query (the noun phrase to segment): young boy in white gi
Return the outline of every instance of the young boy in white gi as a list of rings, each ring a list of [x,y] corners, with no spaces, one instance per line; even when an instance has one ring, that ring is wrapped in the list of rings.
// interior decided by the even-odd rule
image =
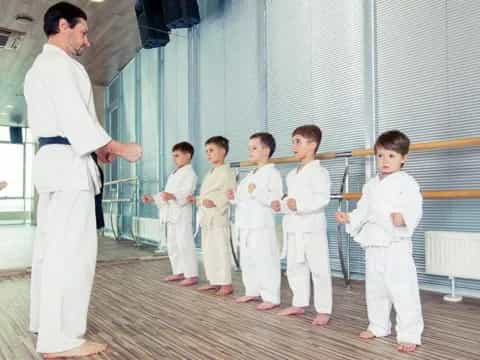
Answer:
[[[160,210],[160,221],[167,226],[167,247],[172,270],[172,274],[165,278],[166,281],[180,281],[179,285],[186,286],[190,286],[198,283],[198,266],[193,235],[193,225],[192,204],[186,199],[194,193],[197,181],[197,176],[191,165],[194,152],[193,146],[187,142],[181,142],[174,145],[172,149],[172,155],[176,168],[169,176],[164,191],[154,195],[144,195],[142,199],[144,203],[148,203],[155,202]]]
[[[250,161],[256,163],[257,167],[249,173],[239,184],[235,193],[233,189],[229,190],[228,197],[236,206],[236,225],[240,238],[240,257],[243,281],[245,288],[245,296],[236,299],[236,303],[244,303],[262,298],[263,302],[257,306],[257,310],[268,310],[272,309],[280,304],[280,252],[278,246],[275,228],[275,220],[270,207],[273,200],[281,198],[282,194],[282,180],[279,172],[269,160],[275,150],[275,141],[272,135],[268,133],[255,133],[250,138],[248,148]]]
[[[231,268],[230,226],[228,217],[229,203],[227,196],[227,190],[235,187],[235,175],[229,165],[224,162],[229,149],[229,140],[221,136],[215,136],[208,139],[205,143],[207,159],[213,166],[204,178],[200,190],[200,195],[196,198],[191,196],[190,201],[197,203],[199,214],[199,221],[201,228],[203,261],[208,284],[202,286],[198,289],[203,291],[216,290],[216,295],[223,296],[230,295],[233,291]]]
[[[346,224],[346,229],[362,247],[366,249],[366,296],[369,324],[368,329],[360,334],[360,338],[367,339],[391,335],[390,313],[393,305],[396,311],[396,323],[398,350],[404,352],[413,352],[421,342],[421,335],[424,327],[415,265],[412,255],[412,235],[422,216],[422,198],[419,187],[415,179],[402,170],[407,159],[410,143],[408,137],[399,131],[389,131],[382,134],[377,140],[374,148],[377,162],[378,174],[364,185],[361,198],[357,205],[357,209],[350,213],[338,212],[335,217],[339,223]]]
[[[314,159],[321,141],[322,134],[320,128],[315,125],[304,125],[294,130],[292,134],[292,148],[295,158],[301,163],[298,167],[289,172],[287,179],[288,194],[284,200],[276,200],[272,202],[272,209],[276,212],[284,211],[283,229],[285,236],[283,253],[287,259],[287,277],[293,293],[292,306],[281,311],[278,315],[296,315],[304,313],[304,308],[310,304],[310,278],[313,278],[314,302],[317,315],[313,322],[314,325],[324,326],[328,323],[332,310],[332,290],[325,211],[330,199],[330,179],[328,171],[320,165],[320,161]]]

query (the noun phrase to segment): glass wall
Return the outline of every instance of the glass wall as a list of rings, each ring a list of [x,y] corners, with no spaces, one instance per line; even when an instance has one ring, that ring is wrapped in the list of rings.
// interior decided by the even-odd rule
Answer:
[[[31,214],[33,202],[32,168],[32,164],[34,153],[34,145],[32,141],[30,130],[27,128],[22,128],[22,144],[12,144],[10,141],[10,128],[5,126],[0,126],[0,180],[8,182],[8,187],[0,192],[0,223],[25,223],[31,221]]]

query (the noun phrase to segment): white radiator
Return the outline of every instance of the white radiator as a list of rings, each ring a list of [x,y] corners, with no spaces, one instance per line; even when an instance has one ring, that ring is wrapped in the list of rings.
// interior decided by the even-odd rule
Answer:
[[[133,222],[135,234],[140,237],[146,239],[159,243],[159,247],[162,247],[166,245],[165,232],[164,225],[163,227],[158,219],[154,218],[134,217]]]
[[[426,272],[430,274],[447,276],[454,278],[480,279],[480,233],[453,232],[439,231],[430,231],[425,233]]]

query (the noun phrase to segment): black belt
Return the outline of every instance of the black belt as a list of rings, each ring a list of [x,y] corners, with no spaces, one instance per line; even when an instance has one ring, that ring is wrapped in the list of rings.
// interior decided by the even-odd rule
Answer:
[[[71,145],[68,139],[64,137],[59,136],[55,136],[53,137],[41,137],[38,139],[40,148],[46,145],[56,144],[65,145]]]

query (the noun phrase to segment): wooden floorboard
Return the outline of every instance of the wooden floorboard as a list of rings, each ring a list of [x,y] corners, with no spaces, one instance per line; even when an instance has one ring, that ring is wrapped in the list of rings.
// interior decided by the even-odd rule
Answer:
[[[363,282],[354,282],[351,290],[346,290],[340,281],[334,280],[334,313],[330,326],[323,328],[315,327],[310,324],[315,314],[312,308],[308,309],[306,315],[294,318],[284,318],[274,314],[278,311],[265,313],[254,310],[255,304],[235,304],[232,297],[222,298],[163,282],[162,278],[169,272],[168,260],[152,260],[98,266],[89,317],[88,336],[92,340],[108,342],[111,346],[110,352],[89,359],[121,360],[138,359],[267,359],[290,360],[321,359],[370,359],[374,360],[393,359],[464,360],[480,359],[480,300],[467,298],[462,304],[446,304],[439,294],[422,292],[422,300],[425,322],[424,345],[414,354],[401,354],[396,351],[394,337],[365,341],[358,338],[358,333],[367,325]],[[27,332],[29,277],[13,276],[0,280],[0,359],[13,360],[41,359],[34,351],[35,337]],[[282,306],[286,306],[292,297],[284,277],[282,292]],[[237,293],[241,295],[240,274],[234,276]]]

